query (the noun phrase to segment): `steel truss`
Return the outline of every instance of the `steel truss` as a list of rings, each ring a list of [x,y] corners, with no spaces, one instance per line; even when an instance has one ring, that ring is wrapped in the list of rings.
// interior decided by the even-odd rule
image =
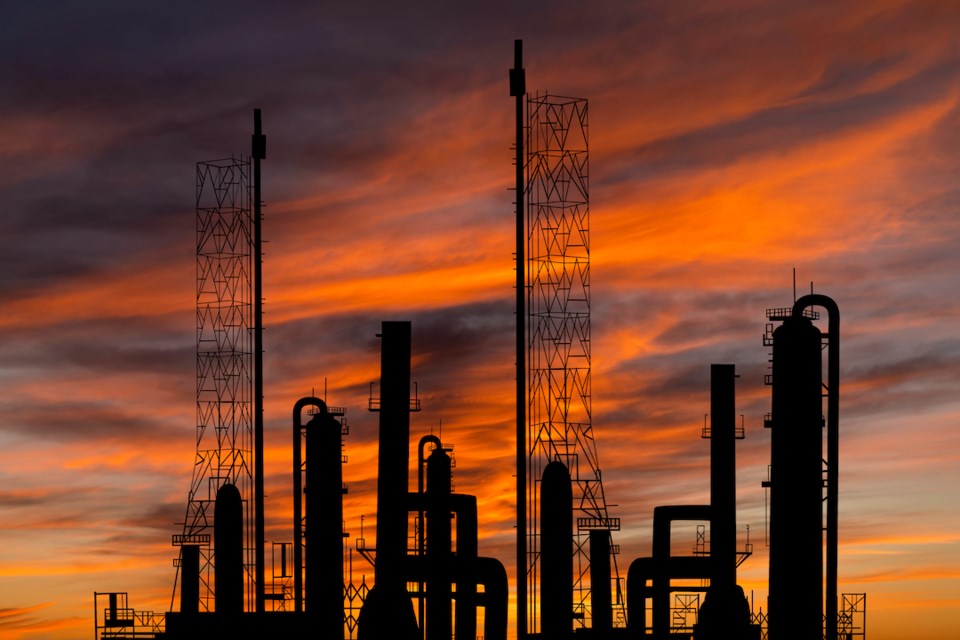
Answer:
[[[244,500],[244,556],[247,608],[253,610],[255,591],[254,587],[253,492],[253,281],[253,226],[251,168],[250,158],[197,162],[196,218],[197,222],[196,305],[197,318],[196,455],[182,535],[173,535],[173,545],[195,544],[200,546],[200,611],[212,611],[214,594],[213,507],[218,488],[227,483],[236,485]]]
[[[538,588],[539,578],[539,488],[543,468],[552,460],[564,461],[572,478],[576,528],[574,535],[574,617],[576,626],[590,626],[589,530],[619,530],[619,519],[608,516],[592,427],[591,388],[588,139],[587,100],[567,97],[528,94],[525,133],[525,157],[527,324],[528,423],[527,446],[527,588],[528,632],[539,630]],[[614,554],[614,575],[619,580]]]

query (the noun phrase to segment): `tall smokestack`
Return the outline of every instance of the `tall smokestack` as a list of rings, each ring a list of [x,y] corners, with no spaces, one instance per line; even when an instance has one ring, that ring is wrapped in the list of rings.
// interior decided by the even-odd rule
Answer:
[[[711,486],[710,548],[711,568],[710,585],[728,589],[736,585],[736,491],[735,450],[736,430],[735,407],[735,366],[731,364],[711,364],[711,410],[710,414]]]
[[[404,587],[403,564],[407,549],[407,510],[410,410],[410,397],[411,323],[406,321],[383,321],[382,328],[379,433],[379,443],[376,560],[375,576],[377,584]]]
[[[699,611],[698,623],[694,625],[694,640],[759,640],[761,628],[751,623],[749,607],[743,591],[736,583],[736,473],[735,442],[737,438],[735,408],[735,366],[731,364],[711,364],[711,409],[710,413],[711,431],[711,502],[709,510],[710,528],[709,587]]]
[[[375,585],[365,600],[358,621],[358,640],[421,640],[412,601],[406,588],[408,481],[410,391],[411,323],[406,321],[386,322],[382,323],[379,435],[376,561],[375,568]]]

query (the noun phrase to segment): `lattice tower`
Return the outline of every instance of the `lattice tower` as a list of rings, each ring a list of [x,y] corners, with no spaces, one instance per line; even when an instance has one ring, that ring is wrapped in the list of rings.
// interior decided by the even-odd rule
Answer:
[[[542,471],[550,460],[564,461],[572,478],[576,525],[574,535],[574,618],[579,626],[590,626],[589,537],[590,529],[619,530],[619,519],[608,516],[592,426],[591,393],[590,277],[588,135],[587,100],[528,93],[525,134],[525,192],[527,216],[527,372],[528,376],[527,447],[527,572],[528,632],[539,630],[539,490]]]
[[[196,544],[200,546],[200,611],[211,611],[214,603],[213,509],[217,491],[225,483],[235,484],[244,500],[244,555],[247,609],[252,610],[255,591],[253,586],[254,572],[253,471],[254,376],[253,357],[253,228],[251,167],[250,158],[197,162],[196,218],[197,222],[196,306],[197,318],[196,455],[182,535],[173,535],[173,545]],[[176,597],[177,579],[171,604]]]

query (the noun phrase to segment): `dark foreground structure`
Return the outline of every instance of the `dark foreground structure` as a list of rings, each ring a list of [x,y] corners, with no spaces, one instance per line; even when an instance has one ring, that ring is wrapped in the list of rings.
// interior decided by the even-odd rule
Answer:
[[[502,563],[494,559],[477,556],[477,502],[474,496],[452,492],[451,458],[438,439],[428,435],[420,448],[422,458],[425,443],[434,446],[426,462],[426,487],[410,493],[407,487],[409,449],[411,326],[409,322],[383,322],[382,327],[379,470],[377,520],[376,583],[366,596],[359,618],[359,639],[401,638],[439,640],[453,638],[455,616],[458,637],[478,637],[477,608],[484,609],[483,638],[505,640],[507,624],[507,575]],[[299,400],[294,408],[295,478],[299,477],[301,463],[306,469],[306,512],[301,526],[299,508],[295,515],[296,540],[303,540],[304,565],[296,554],[294,573],[305,577],[293,611],[251,612],[243,611],[243,503],[235,486],[224,484],[217,493],[214,533],[216,559],[216,610],[202,613],[191,599],[198,590],[199,574],[193,561],[181,562],[181,611],[167,613],[163,639],[184,640],[217,637],[308,638],[343,638],[345,625],[342,526],[341,425],[320,399],[310,397]],[[426,514],[426,545],[411,555],[408,545],[408,518],[411,512]],[[425,603],[424,629],[420,628],[414,609],[413,595]],[[304,428],[299,426],[299,416],[305,406],[315,407],[314,415]],[[302,464],[299,451],[300,431],[305,431],[307,456]],[[426,592],[410,594],[407,584],[426,584]]]
[[[841,611],[837,594],[839,310],[832,298],[810,294],[786,309],[769,310],[766,344],[772,347],[772,412],[764,424],[771,429],[769,598],[767,615],[753,610],[737,580],[737,569],[753,548],[737,549],[735,442],[745,436],[736,419],[734,364],[710,365],[710,423],[702,435],[710,440],[710,503],[657,506],[652,513],[652,553],[631,562],[623,594],[611,533],[621,524],[607,513],[591,425],[586,108],[586,100],[526,94],[519,40],[509,84],[517,106],[517,540],[516,615],[518,640],[600,640],[629,639],[760,640],[765,625],[769,640],[863,638],[853,615],[865,612],[865,594],[844,594]],[[260,237],[260,162],[267,146],[256,109],[251,161],[231,159],[198,164],[198,379],[198,459],[183,534],[176,535],[179,609],[162,615],[133,611],[123,593],[94,593],[96,637],[189,640],[214,637],[388,640],[507,640],[509,587],[506,570],[498,559],[479,556],[477,497],[453,491],[451,447],[432,434],[421,438],[417,450],[417,490],[410,490],[410,415],[420,404],[411,391],[411,322],[386,320],[381,326],[380,398],[371,396],[369,410],[379,413],[376,548],[366,546],[362,533],[354,549],[374,566],[374,586],[355,588],[343,519],[345,410],[311,395],[295,402],[292,414],[293,542],[274,543],[273,576],[267,579],[264,531]],[[679,554],[671,539],[674,524],[701,522],[694,554]],[[199,444],[207,426],[218,437],[215,457]],[[826,337],[814,323],[820,317],[810,307],[825,307],[830,317]],[[537,275],[524,280],[524,248]],[[213,205],[202,204],[206,181],[213,183]],[[201,307],[207,281],[220,291]],[[555,255],[560,236],[572,241]],[[821,368],[824,348],[827,354],[826,382]],[[675,598],[695,593],[678,608]]]

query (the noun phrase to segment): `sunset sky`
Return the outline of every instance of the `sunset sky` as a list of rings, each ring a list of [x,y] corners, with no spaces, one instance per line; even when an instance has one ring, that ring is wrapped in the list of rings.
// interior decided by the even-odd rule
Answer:
[[[765,481],[769,459],[767,350],[762,344],[766,308],[791,305],[794,283],[836,299],[841,320],[840,593],[866,592],[870,640],[954,638],[960,621],[960,5],[956,0],[836,0],[572,1],[130,3],[116,1],[11,3],[0,22],[0,592],[0,637],[18,640],[90,638],[94,591],[127,591],[136,609],[168,611],[174,579],[172,536],[183,519],[195,450],[195,162],[249,152],[253,108],[262,108],[268,158],[263,162],[266,440],[267,540],[291,540],[289,417],[294,401],[315,391],[348,410],[346,519],[353,538],[375,515],[376,415],[366,412],[370,383],[378,378],[380,321],[413,321],[413,371],[424,410],[413,417],[412,441],[433,430],[455,445],[457,490],[480,498],[481,553],[514,565],[513,423],[513,104],[507,82],[515,38],[523,38],[528,89],[589,98],[594,426],[608,503],[621,519],[619,569],[650,553],[653,506],[709,501],[709,443],[698,436],[709,405],[709,364],[735,363],[747,438],[738,444],[738,530],[756,546],[738,579],[766,610]]]

